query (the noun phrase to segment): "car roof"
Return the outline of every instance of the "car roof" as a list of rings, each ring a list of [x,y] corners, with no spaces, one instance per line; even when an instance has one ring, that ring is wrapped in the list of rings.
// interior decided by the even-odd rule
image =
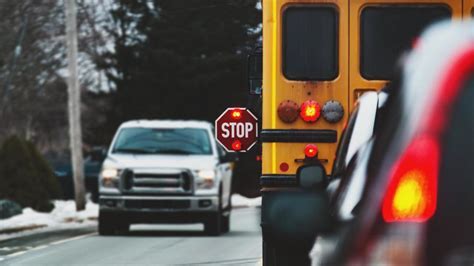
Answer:
[[[120,128],[134,128],[138,127],[143,128],[193,128],[212,129],[212,124],[206,121],[190,120],[131,120],[133,121],[128,121],[121,124]]]

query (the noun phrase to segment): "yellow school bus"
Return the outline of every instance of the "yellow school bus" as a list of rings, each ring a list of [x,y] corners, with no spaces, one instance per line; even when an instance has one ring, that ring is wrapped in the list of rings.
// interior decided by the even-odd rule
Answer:
[[[284,243],[276,243],[272,236],[271,227],[266,223],[265,214],[271,201],[277,198],[281,191],[296,190],[296,170],[304,164],[316,160],[324,165],[328,174],[331,173],[337,144],[354,103],[361,94],[367,91],[382,89],[390,79],[394,66],[401,52],[410,49],[417,37],[427,25],[439,20],[455,18],[460,19],[472,19],[474,0],[262,0],[263,20],[263,55],[262,130],[260,136],[262,144],[262,169],[261,182],[263,199],[262,212],[262,226],[264,245],[264,264],[269,265],[276,264],[278,257],[288,257],[287,253],[283,252]]]

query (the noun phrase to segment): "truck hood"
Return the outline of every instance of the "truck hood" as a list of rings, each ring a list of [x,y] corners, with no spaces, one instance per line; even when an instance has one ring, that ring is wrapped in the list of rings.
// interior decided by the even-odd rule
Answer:
[[[143,155],[122,154],[118,155],[109,155],[104,162],[104,167],[113,167],[122,169],[126,168],[130,168],[134,169],[139,168],[184,168],[193,170],[212,169],[215,167],[218,162],[217,158],[211,155]]]

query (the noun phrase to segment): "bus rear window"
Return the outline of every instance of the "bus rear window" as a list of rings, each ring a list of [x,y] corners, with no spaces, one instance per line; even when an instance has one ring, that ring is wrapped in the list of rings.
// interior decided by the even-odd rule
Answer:
[[[337,58],[338,50],[338,14],[335,8],[331,6],[293,6],[286,8],[283,14],[283,73],[288,80],[332,80],[336,78],[338,74],[338,62]]]
[[[394,67],[399,57],[403,51],[410,49],[413,43],[426,27],[434,22],[451,17],[451,11],[449,7],[444,5],[382,5],[378,6],[371,6],[364,8],[361,14],[361,75],[365,78],[371,80],[388,80],[392,78]]]

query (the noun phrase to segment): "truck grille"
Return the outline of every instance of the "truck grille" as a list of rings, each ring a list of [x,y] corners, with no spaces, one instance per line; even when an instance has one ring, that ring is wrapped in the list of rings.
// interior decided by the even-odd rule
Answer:
[[[122,175],[122,192],[129,194],[154,194],[152,195],[161,194],[188,194],[192,193],[193,184],[192,173],[185,171],[179,171],[159,172],[147,171],[147,172],[136,170],[131,172],[128,174]]]
[[[127,208],[131,208],[144,209],[142,208],[151,209],[185,209],[190,208],[191,204],[189,200],[148,200],[136,201],[133,200],[129,201],[125,201],[125,207]]]

